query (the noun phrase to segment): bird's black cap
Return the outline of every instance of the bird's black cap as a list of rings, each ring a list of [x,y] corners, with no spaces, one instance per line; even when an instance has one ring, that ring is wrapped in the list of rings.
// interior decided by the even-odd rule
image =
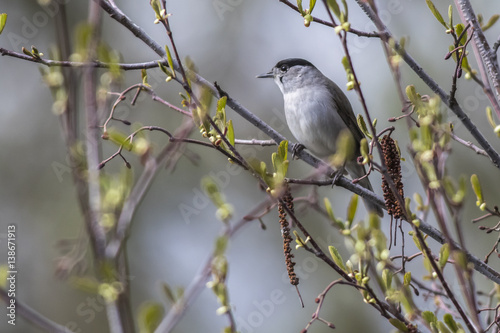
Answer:
[[[280,67],[284,65],[288,65],[289,67],[298,66],[296,65],[303,66],[307,66],[314,67],[314,65],[308,61],[300,58],[287,58],[289,59],[285,59],[278,62],[275,67],[279,68]]]

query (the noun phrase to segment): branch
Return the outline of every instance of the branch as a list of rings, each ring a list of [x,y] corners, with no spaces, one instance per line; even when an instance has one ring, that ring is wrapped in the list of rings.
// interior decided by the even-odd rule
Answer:
[[[21,59],[27,61],[36,63],[50,67],[64,67],[87,68],[103,68],[118,67],[124,71],[133,70],[147,69],[158,68],[158,62],[160,62],[164,65],[168,66],[168,62],[164,59],[150,61],[139,63],[114,63],[102,62],[98,60],[94,60],[86,62],[64,61],[55,60],[39,58],[32,57],[25,54],[12,51],[0,47],[0,54],[3,56],[9,56],[15,58]]]
[[[482,62],[487,68],[491,82],[492,82],[496,92],[497,102],[500,102],[500,71],[498,63],[494,59],[495,53],[491,49],[481,28],[469,0],[455,0],[456,5],[459,10],[461,16],[465,22],[472,24],[474,32],[474,45],[476,46]]]
[[[362,37],[381,38],[380,34],[377,32],[366,32],[351,28],[350,28],[348,32],[356,35]],[[313,21],[320,24],[330,27],[335,28],[337,25],[331,22],[325,21],[316,17],[313,16]],[[300,12],[298,7],[290,2],[286,0],[278,0],[294,10],[295,11],[302,15]]]

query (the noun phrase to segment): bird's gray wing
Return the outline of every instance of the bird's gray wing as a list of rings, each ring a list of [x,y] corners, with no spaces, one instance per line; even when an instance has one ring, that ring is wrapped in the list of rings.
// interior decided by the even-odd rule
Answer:
[[[340,116],[348,128],[350,129],[354,139],[359,148],[359,142],[365,137],[359,128],[350,103],[348,99],[342,91],[334,82],[330,81],[332,86],[332,90],[335,91],[334,96],[334,101],[338,110],[344,110],[344,112],[339,112]]]

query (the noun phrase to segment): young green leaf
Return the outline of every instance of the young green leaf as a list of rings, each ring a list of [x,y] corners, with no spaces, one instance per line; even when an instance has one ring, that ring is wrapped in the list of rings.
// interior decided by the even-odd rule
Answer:
[[[363,116],[360,114],[358,114],[357,117],[357,122],[358,126],[364,135],[368,137],[370,139],[372,139],[372,136],[367,127]]]
[[[288,141],[286,140],[284,140],[280,142],[278,149],[278,154],[283,161],[284,161],[287,159],[288,147]]]
[[[416,105],[419,101],[420,103],[420,99],[418,95],[414,86],[412,85],[408,85],[406,88],[406,94],[412,104]]]
[[[448,10],[449,27],[453,27],[453,9],[452,5],[449,5]]]
[[[164,310],[162,305],[158,303],[152,302],[146,302],[141,304],[138,311],[138,321],[139,331],[142,333],[153,333],[158,326],[164,314]]]
[[[439,265],[442,270],[445,266],[449,257],[450,252],[449,249],[449,245],[450,244],[446,243],[441,247],[439,254]]]
[[[302,4],[302,0],[297,0],[297,6],[300,14],[303,15],[304,12]]]
[[[231,119],[227,122],[227,132],[226,136],[230,144],[233,146],[235,145],[235,135],[233,125],[233,123]]]
[[[176,300],[176,298],[172,290],[168,284],[164,282],[162,284],[162,288],[164,293],[169,301],[173,304],[175,304]]]
[[[346,271],[343,260],[340,254],[337,249],[333,246],[329,246],[329,251],[332,258],[336,265],[340,267],[343,271]]]
[[[330,202],[328,198],[326,196],[324,199],[325,210],[326,209],[328,215],[332,222],[334,222],[336,221],[332,207]]]
[[[6,24],[7,16],[7,14],[6,13],[2,13],[1,15],[0,13],[0,34],[1,34]]]
[[[308,13],[311,14],[315,6],[316,2],[316,0],[310,0]]]
[[[443,322],[439,321],[437,324],[437,328],[438,326],[439,333],[452,333],[446,326]]]
[[[435,17],[444,27],[448,29],[448,27],[444,20],[442,16],[434,5],[431,0],[426,0],[426,2],[429,8]]]
[[[481,27],[483,31],[483,32],[487,30],[493,26],[497,21],[500,17],[500,15],[496,14],[492,16],[486,24]],[[1,32],[1,26],[0,28],[0,34]]]
[[[146,69],[141,69],[141,74],[142,82],[144,85],[149,87],[147,73]]]
[[[471,175],[471,184],[474,192],[477,198],[476,206],[480,206],[484,201],[481,186],[477,175],[476,174],[472,174],[474,175]]]
[[[392,285],[392,283],[393,273],[388,269],[384,269],[382,273],[382,279],[384,282],[386,290],[390,290]]]
[[[424,311],[423,313],[422,311],[422,316],[425,321],[430,324],[434,323],[435,325],[437,322],[437,318],[433,312],[431,311]]]
[[[172,57],[169,49],[167,45],[165,45],[165,49],[167,56],[167,61],[172,73],[172,77],[176,78],[176,73],[174,69]]]
[[[328,0],[327,2],[330,9],[333,11],[334,15],[340,18],[341,14],[340,9],[338,5],[336,0]]]
[[[160,0],[150,0],[150,4],[154,11],[155,12],[156,20],[160,20],[162,19],[161,12],[161,5]],[[157,23],[157,21],[154,22]]]
[[[447,313],[443,315],[443,320],[453,333],[458,333],[456,332],[460,329],[459,328],[452,315],[448,313]]]
[[[347,220],[351,225],[353,221],[354,221],[354,219],[356,212],[357,209],[359,196],[355,194],[352,197],[347,209]]]
[[[406,287],[410,285],[411,281],[411,272],[409,271],[404,274],[404,286],[406,286]]]
[[[492,109],[489,105],[487,108],[486,106],[486,112],[487,118],[489,123],[493,129],[497,127],[497,125],[493,117],[493,114]]]
[[[409,332],[409,331],[406,325],[401,321],[395,318],[390,318],[389,321],[392,325],[400,331],[403,332]]]

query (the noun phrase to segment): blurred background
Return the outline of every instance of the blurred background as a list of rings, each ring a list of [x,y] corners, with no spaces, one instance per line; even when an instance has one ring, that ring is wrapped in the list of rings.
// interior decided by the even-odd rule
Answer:
[[[15,224],[17,228],[18,299],[53,320],[77,332],[108,332],[105,310],[96,296],[80,290],[55,275],[57,259],[61,254],[61,245],[73,242],[84,231],[57,116],[53,115],[51,93],[42,81],[36,64],[5,56],[0,58],[0,265],[5,263],[7,225]],[[291,57],[308,59],[341,87],[345,87],[346,75],[341,63],[343,53],[339,40],[332,29],[314,23],[307,29],[300,15],[278,1],[248,0],[175,0],[167,2],[175,39],[181,56],[189,56],[207,80],[215,82],[259,117],[292,140],[282,114],[282,96],[272,80],[256,80],[255,76],[271,69],[278,60]],[[227,161],[218,154],[199,147],[188,147],[202,158],[197,166],[183,157],[173,172],[160,171],[135,216],[128,244],[133,311],[148,300],[169,304],[160,287],[164,281],[174,288],[188,286],[210,253],[223,225],[215,216],[215,207],[206,200],[200,200],[202,178],[209,174],[224,183],[222,190],[235,209],[234,223],[245,215],[265,197],[250,174],[239,171],[229,174]],[[297,272],[306,308],[301,308],[295,290],[289,284],[282,252],[282,241],[276,211],[262,218],[268,229],[262,230],[257,221],[249,223],[231,240],[228,251],[229,267],[228,286],[236,320],[242,333],[263,332],[298,332],[307,324],[316,307],[314,299],[338,275],[305,251],[296,251]],[[407,49],[422,67],[446,90],[450,88],[454,62],[443,60],[451,41],[422,0],[379,1],[381,16],[397,37],[408,36]],[[351,56],[372,116],[378,118],[378,130],[388,126],[387,118],[400,115],[401,107],[379,40],[349,36]],[[7,26],[0,37],[0,46],[18,52],[33,45],[46,54],[49,46],[55,43],[54,25],[50,13],[36,1],[6,1],[1,2],[0,11],[8,14]],[[392,328],[374,309],[363,305],[361,296],[351,288],[339,286],[330,292],[320,315],[337,326],[337,332],[388,332]],[[455,177],[477,173],[485,185],[485,198],[495,198],[495,190],[500,184],[497,170],[488,160],[453,142],[454,153],[449,160],[449,173]],[[217,300],[211,290],[205,289],[173,332],[220,332],[227,323],[226,317],[216,315]],[[120,53],[126,63],[150,61],[159,57],[118,23],[103,14],[103,40]],[[180,115],[144,98],[134,107],[122,105],[119,114],[133,122],[161,126],[172,131],[183,121]],[[485,118],[486,98],[476,84],[460,79],[458,97],[464,109],[498,151],[500,145]],[[495,242],[495,235],[486,236],[468,221],[482,214],[474,205],[473,193],[469,191],[463,221],[468,249],[482,258]],[[154,15],[147,1],[119,1],[119,7],[160,44],[166,44],[168,39],[161,25],[153,25]],[[300,217],[323,246],[334,245],[342,252],[343,240],[319,214],[300,210]],[[424,194],[406,150],[408,141],[405,122],[399,122],[395,133],[406,161],[402,164],[406,195]],[[181,87],[173,82],[166,83],[160,72],[151,70],[149,82],[162,98],[180,106]],[[321,188],[319,192],[320,201],[325,195],[333,204],[337,216],[344,216],[351,194],[341,188]],[[228,116],[233,119],[237,139],[267,138],[228,108]],[[88,4],[84,1],[66,0],[71,28],[87,18]],[[375,30],[354,3],[349,1],[352,27],[365,31]],[[18,316],[15,328],[0,319],[0,332],[43,332]],[[414,84],[422,95],[432,93],[403,63],[402,76],[404,85]],[[473,2],[477,13],[483,13],[486,18],[500,11],[499,3],[479,0]],[[274,147],[245,147],[245,156],[255,156],[269,163]],[[304,177],[313,170],[302,161],[291,161],[289,176]],[[460,137],[471,141],[470,135],[449,111],[445,111]],[[139,71],[125,73],[123,89],[141,80]],[[119,172],[124,164],[117,159],[105,166],[108,172]],[[168,141],[164,135],[150,134],[158,150]],[[102,142],[103,157],[111,155],[117,148],[109,142]],[[129,154],[135,176],[141,173],[142,167],[135,156]],[[357,114],[362,111],[354,91],[347,93]],[[316,322],[309,332],[331,332],[326,326]],[[313,15],[327,19],[322,4],[319,0]],[[485,34],[493,45],[500,28],[495,27]],[[375,191],[381,194],[380,181],[375,173],[371,178]],[[478,289],[488,292],[490,285],[478,277]],[[445,14],[450,1],[441,1],[438,7]],[[309,195],[310,189],[305,188],[294,195]],[[499,261],[494,257],[490,265],[499,269]],[[3,304],[0,315],[6,319]],[[193,208],[186,216],[185,207]],[[364,205],[357,219],[364,215]],[[455,10],[455,23],[460,20]],[[200,138],[196,130],[192,137]],[[408,254],[414,249],[408,244]]]

